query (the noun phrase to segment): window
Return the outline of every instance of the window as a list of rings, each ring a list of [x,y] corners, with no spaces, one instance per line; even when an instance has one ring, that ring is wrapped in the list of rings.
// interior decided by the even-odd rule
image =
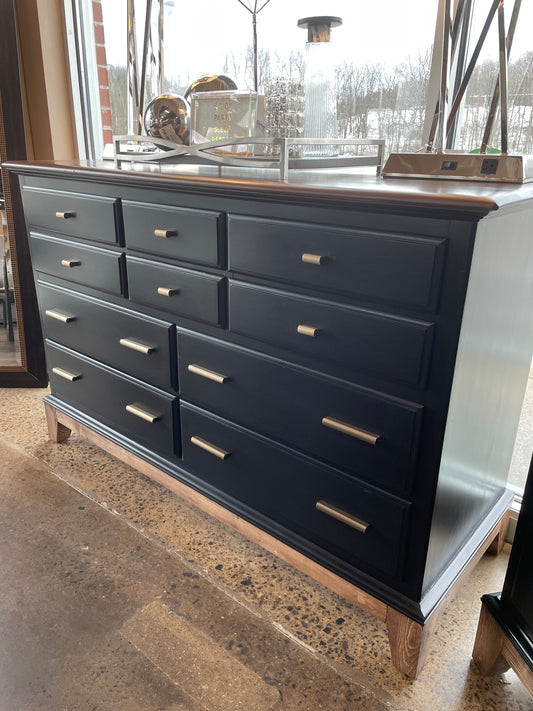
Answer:
[[[332,39],[338,55],[337,76],[339,132],[340,137],[385,138],[387,151],[419,150],[424,144],[426,110],[438,0],[376,0],[372,3],[355,3],[351,0],[328,2],[327,13],[342,17],[343,25],[333,30]],[[203,75],[220,73],[231,77],[242,90],[253,88],[252,53],[252,0],[198,0],[192,5],[179,0],[164,0],[164,91],[182,94],[191,82]],[[92,137],[85,138],[88,156],[97,157],[104,144],[110,143],[112,134],[127,134],[127,0],[66,0],[67,18],[76,29],[68,35],[77,39],[78,71],[73,72],[73,80],[81,85],[79,94],[86,97],[79,110],[79,125],[88,126]],[[324,0],[259,1],[257,18],[259,91],[263,91],[265,79],[276,76],[301,77],[306,33],[297,27],[298,18],[324,13]],[[526,29],[533,24],[533,3],[522,3],[509,61],[509,151],[533,153],[533,41]],[[466,93],[452,147],[467,151],[480,147],[498,71],[498,43],[496,18],[492,24]],[[487,0],[473,0],[471,28],[465,64],[469,62],[491,3]],[[140,73],[146,0],[135,0],[138,69]],[[489,146],[499,147],[499,117],[497,113]],[[506,25],[510,24],[512,2],[506,3]],[[155,92],[147,81],[146,104]],[[93,89],[98,76],[99,93]]]
[[[413,0],[408,4],[392,0],[370,3],[355,3],[350,0],[327,3],[327,14],[342,17],[343,25],[333,30],[332,38],[338,57],[337,80],[340,137],[385,138],[387,150],[417,150],[421,145],[434,30],[437,10],[437,0]],[[177,0],[164,0],[164,90],[182,95],[191,82],[203,75],[220,73],[234,78],[239,89],[253,89],[252,54],[252,14],[237,0],[198,0],[193,5]],[[290,4],[277,0],[269,0],[257,16],[259,91],[264,88],[265,79],[281,75],[299,78],[302,72],[306,33],[296,25],[299,18],[324,13],[324,3],[313,0],[291,0]],[[93,3],[97,32],[105,50],[106,64],[98,69],[100,77],[107,69],[110,103],[103,106],[105,143],[110,143],[110,132],[120,135],[127,134],[127,96],[126,61],[127,53],[127,0],[98,0]],[[135,0],[135,11],[139,70],[144,27],[145,1]],[[152,98],[149,81],[146,100]],[[102,55],[99,42],[97,51]]]

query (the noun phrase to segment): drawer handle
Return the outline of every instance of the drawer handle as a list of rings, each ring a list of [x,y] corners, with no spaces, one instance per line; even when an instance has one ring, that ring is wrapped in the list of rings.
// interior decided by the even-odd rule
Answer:
[[[155,229],[154,231],[154,235],[155,237],[164,238],[168,238],[177,236],[178,234],[177,230],[173,229]]]
[[[67,211],[63,212],[59,211],[55,213],[56,218],[61,219],[66,219],[73,218],[76,216],[75,212],[69,211]]]
[[[151,412],[147,410],[137,403],[134,403],[126,405],[126,411],[143,420],[153,424],[159,420],[161,416],[158,414]]]
[[[135,351],[148,355],[156,351],[157,351],[157,347],[147,345],[134,339],[126,338],[121,338],[119,341],[120,345]]]
[[[308,336],[313,338],[317,336],[319,332],[318,328],[302,324],[297,325],[297,332],[302,335]]]
[[[325,426],[365,442],[372,445],[376,445],[381,436],[381,435],[366,431],[331,417],[324,417],[321,423]]]
[[[197,436],[192,436],[190,439],[191,443],[200,448],[220,459],[223,460],[230,456],[230,452],[228,452],[214,445],[202,438]]]
[[[71,268],[74,267],[81,266],[81,260],[63,259],[61,261],[61,265],[67,267]]]
[[[326,260],[325,256],[317,254],[307,253],[303,253],[301,257],[301,261],[308,264],[319,265],[323,264]]]
[[[74,382],[80,380],[82,376],[81,374],[75,374],[68,371],[60,367],[53,367],[52,372],[62,378],[71,382]]]
[[[359,532],[365,534],[370,525],[370,524],[322,500],[318,500],[315,505],[317,510],[353,528]]]
[[[222,384],[230,380],[229,376],[226,376],[213,371],[207,369],[195,364],[188,364],[188,371],[218,383]]]
[[[160,295],[169,297],[177,295],[181,292],[178,288],[158,287],[157,292]]]
[[[49,317],[59,321],[63,323],[70,323],[76,320],[76,316],[69,314],[64,313],[60,311],[52,309],[47,309],[49,310],[45,310],[45,314]]]

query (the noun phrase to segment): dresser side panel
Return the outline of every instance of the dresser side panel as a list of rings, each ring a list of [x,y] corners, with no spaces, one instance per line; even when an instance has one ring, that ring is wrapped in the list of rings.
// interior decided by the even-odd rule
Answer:
[[[533,214],[533,201],[519,206],[501,210],[480,221],[477,232],[460,336],[443,448],[424,578],[424,591],[428,590],[468,540],[504,493],[533,352],[533,242],[530,231]]]

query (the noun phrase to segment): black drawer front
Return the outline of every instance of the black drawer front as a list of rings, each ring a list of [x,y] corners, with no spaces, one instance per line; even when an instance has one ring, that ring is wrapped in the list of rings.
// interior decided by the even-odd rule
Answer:
[[[92,416],[137,443],[163,455],[169,456],[179,452],[179,426],[177,420],[177,398],[143,384],[95,362],[47,341],[46,346],[46,356],[52,394]]]
[[[222,214],[212,211],[197,210],[126,201],[122,202],[126,246],[141,251],[188,261],[215,266],[221,266],[222,230]]]
[[[82,194],[40,189],[29,187],[23,187],[23,200],[26,216],[29,226],[44,230],[112,244],[118,242],[115,222],[115,213],[118,208],[116,199],[98,196],[87,196]]]
[[[295,223],[230,216],[228,224],[230,270],[309,286],[315,289],[324,289],[343,292],[361,297],[424,307],[436,304],[445,252],[445,240],[402,237],[384,234],[370,235],[349,230]]]
[[[361,371],[418,386],[424,386],[429,359],[433,325],[425,322],[403,319],[372,311],[341,306],[326,302],[230,281],[229,318],[231,331],[276,345],[325,364],[332,363],[357,373]]]
[[[158,387],[168,390],[174,386],[175,359],[174,328],[172,324],[145,316],[85,295],[78,295],[68,290],[40,282],[36,284],[45,337],[72,348]]]
[[[323,379],[281,362],[209,339],[179,332],[178,340],[180,394],[183,398],[258,432],[272,437],[332,463],[394,493],[404,494],[410,485],[417,452],[418,436],[423,407],[404,403],[329,379]]]
[[[204,413],[183,403],[180,409],[181,414],[183,457],[185,465],[198,477],[347,562],[391,575],[398,574],[403,557],[404,533],[409,505],[387,496],[306,458],[302,458],[289,450],[277,447],[273,443]],[[353,523],[366,531],[358,530],[317,509],[318,502],[327,507],[337,507],[353,519]]]
[[[30,240],[33,267],[37,272],[41,272],[118,295],[122,295],[122,281],[121,276],[123,255],[119,252],[92,247],[61,239],[31,233]]]
[[[223,278],[142,259],[128,256],[127,265],[129,296],[132,301],[174,314],[217,325],[222,323]]]

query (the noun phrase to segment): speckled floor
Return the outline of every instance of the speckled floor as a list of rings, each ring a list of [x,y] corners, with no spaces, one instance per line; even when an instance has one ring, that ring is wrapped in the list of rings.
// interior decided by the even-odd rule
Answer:
[[[0,640],[0,709],[7,711],[31,709],[106,711],[197,710],[325,709],[329,711],[357,709],[516,711],[533,709],[533,702],[513,673],[484,679],[470,660],[482,594],[501,589],[509,551],[496,558],[485,556],[437,625],[427,664],[416,681],[409,681],[391,665],[385,626],[155,483],[75,436],[61,446],[48,441],[42,404],[43,390],[3,390],[0,399],[0,506],[2,575],[0,579],[0,624],[5,631]]]

